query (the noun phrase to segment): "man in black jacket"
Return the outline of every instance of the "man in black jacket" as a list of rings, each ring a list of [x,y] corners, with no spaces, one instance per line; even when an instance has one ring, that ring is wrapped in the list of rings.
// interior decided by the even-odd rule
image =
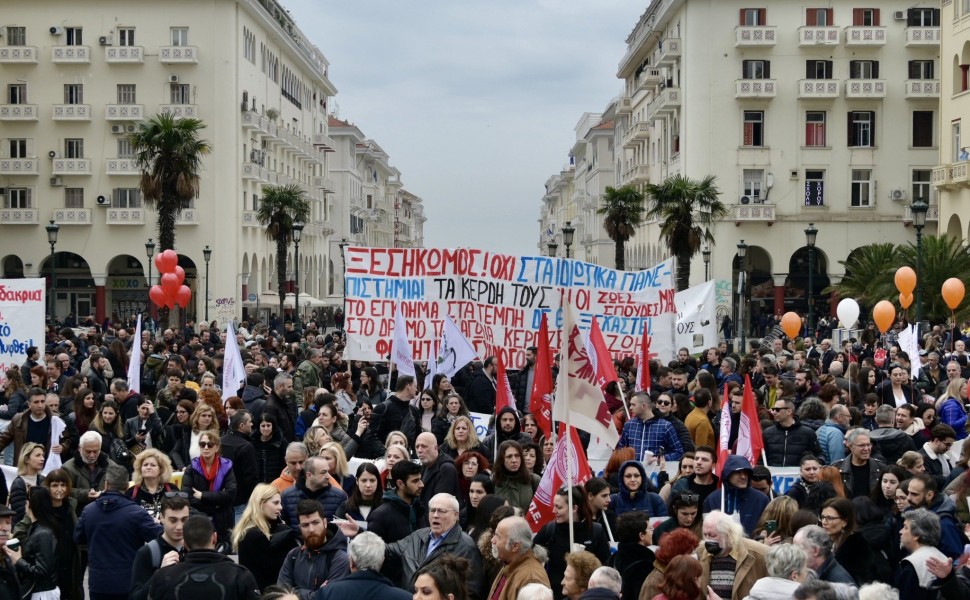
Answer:
[[[896,464],[906,451],[915,451],[916,447],[912,437],[906,433],[894,427],[896,410],[893,406],[879,404],[874,417],[877,428],[871,432],[870,436],[873,447],[873,456],[887,464]]]
[[[260,596],[260,591],[253,575],[244,567],[235,563],[232,559],[214,550],[217,536],[209,517],[197,515],[189,518],[185,523],[183,537],[188,552],[184,561],[161,569],[150,579],[150,597],[156,600],[210,600],[217,597],[226,600],[257,600]]]
[[[467,387],[464,398],[469,411],[485,414],[491,414],[495,412],[496,384],[495,378],[497,367],[497,360],[493,355],[485,358],[482,369],[477,372]]]
[[[0,565],[0,600],[20,600],[22,594],[19,582],[14,565],[3,549],[7,541],[11,537],[12,525],[12,519],[15,513],[12,509],[4,505],[0,505],[0,553],[2,553],[2,565]]]
[[[620,573],[622,580],[622,598],[638,598],[643,582],[654,568],[655,554],[649,547],[654,542],[648,529],[650,516],[646,513],[638,511],[631,511],[621,515],[617,520],[616,531],[618,546],[613,558],[613,567]]]
[[[793,400],[789,397],[783,397],[777,399],[771,411],[775,418],[775,424],[763,431],[764,450],[767,461],[767,466],[791,467],[799,465],[802,457],[806,454],[817,456],[821,455],[816,433],[811,428],[796,421],[793,413],[795,409]]]
[[[178,496],[163,498],[160,507],[163,533],[154,540],[139,548],[133,560],[131,589],[129,599],[134,600],[146,600],[148,596],[151,577],[161,568],[176,564],[183,558],[183,528],[190,515],[189,499]]]
[[[931,440],[925,443],[917,450],[924,457],[924,465],[926,474],[932,476],[936,482],[938,489],[944,489],[953,467],[946,454],[955,442],[956,434],[953,428],[945,424],[938,424],[930,430]]]
[[[513,387],[513,393],[515,397],[517,408],[520,413],[528,412],[529,403],[531,396],[534,382],[537,347],[531,346],[525,350],[526,365],[517,373]]]
[[[222,456],[232,461],[232,468],[235,474],[237,483],[236,495],[234,503],[234,510],[237,523],[242,514],[251,494],[258,482],[255,450],[248,437],[252,434],[253,418],[247,410],[242,409],[237,411],[229,420],[230,431],[221,437],[222,447],[221,451]]]
[[[515,409],[507,406],[500,410],[495,420],[495,431],[483,440],[481,452],[490,460],[494,462],[497,448],[505,441],[511,440],[523,444],[531,443],[532,441],[529,435],[522,432],[520,419]]]
[[[290,408],[290,399],[293,393],[293,377],[287,374],[279,373],[273,381],[273,389],[263,408],[263,413],[273,416],[281,432],[285,442],[296,441],[295,432],[295,415]]]
[[[410,401],[418,395],[418,388],[416,380],[412,376],[402,375],[397,378],[396,391],[384,402],[373,408],[369,429],[375,433],[380,441],[385,441],[389,433],[396,430],[403,431],[408,438],[410,445],[414,443],[417,432],[413,419],[409,419],[411,425],[404,425],[410,413]]]

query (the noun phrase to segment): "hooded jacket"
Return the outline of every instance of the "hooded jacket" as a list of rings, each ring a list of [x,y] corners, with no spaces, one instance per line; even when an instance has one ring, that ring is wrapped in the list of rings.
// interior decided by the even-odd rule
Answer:
[[[246,385],[242,392],[241,398],[247,411],[250,412],[254,423],[258,423],[266,403],[266,396],[265,392],[261,387]]]
[[[954,559],[960,556],[963,551],[962,525],[956,518],[956,505],[952,499],[941,493],[937,493],[932,504],[926,507],[937,515],[940,519],[941,536],[940,543],[937,547],[947,556]]]
[[[657,494],[649,491],[650,483],[644,468],[639,461],[631,460],[623,463],[618,473],[619,487],[619,492],[610,496],[610,506],[618,517],[624,513],[634,511],[647,513],[651,517],[659,517],[668,516],[667,508],[661,497]],[[628,467],[634,467],[639,471],[641,478],[641,485],[638,491],[630,492],[625,486],[623,476]]]
[[[382,538],[388,543],[392,543],[404,538],[417,529],[417,518],[414,506],[406,502],[393,490],[386,490],[383,495],[381,505],[371,511],[367,519],[367,529]]]
[[[737,455],[729,455],[725,462],[722,478],[723,485],[721,489],[709,495],[704,503],[704,513],[721,509],[722,495],[724,499],[724,512],[728,514],[739,514],[741,523],[747,536],[751,536],[769,500],[764,494],[750,487],[751,482],[752,468],[750,463],[745,457]],[[746,471],[748,475],[748,482],[746,488],[738,488],[731,485],[730,480],[732,474],[740,471]]]
[[[916,447],[911,436],[900,430],[890,427],[879,427],[870,433],[870,438],[873,445],[873,456],[875,456],[887,464],[896,464],[906,451],[916,451]]]
[[[523,444],[531,442],[531,439],[528,434],[522,432],[520,419],[515,409],[511,407],[505,407],[499,411],[495,418],[495,431],[484,439],[482,443],[482,453],[492,462],[497,448],[502,442],[511,440]],[[508,433],[504,432],[501,428],[500,423],[501,416],[507,413],[511,413],[515,419],[515,425],[512,432]]]
[[[314,551],[304,546],[292,549],[287,555],[279,574],[278,583],[291,587],[295,590],[300,600],[309,600],[316,590],[328,582],[338,580],[350,574],[349,562],[346,550],[348,541],[335,524],[327,524],[327,538],[322,547]]]

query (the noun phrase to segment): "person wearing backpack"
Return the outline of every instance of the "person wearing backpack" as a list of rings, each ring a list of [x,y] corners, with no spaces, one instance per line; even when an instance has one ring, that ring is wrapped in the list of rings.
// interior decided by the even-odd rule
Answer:
[[[216,598],[224,600],[258,600],[260,593],[254,577],[245,567],[237,564],[230,558],[215,550],[217,537],[210,518],[202,515],[188,517],[183,528],[183,541],[187,552],[184,559],[172,565],[160,568],[149,580],[149,597],[155,600],[212,600]]]
[[[177,564],[183,558],[183,528],[190,515],[189,500],[176,493],[165,497],[161,502],[160,518],[163,529],[163,533],[140,548],[137,552],[133,561],[131,587],[129,598],[133,600],[147,600],[149,592],[149,583],[153,575],[161,568]]]
[[[328,524],[321,504],[315,500],[305,499],[299,502],[296,509],[299,526],[303,539],[303,545],[290,551],[287,555],[279,574],[278,584],[293,588],[301,600],[309,600],[318,589],[329,583],[348,576],[351,572],[347,552],[347,539],[336,525]]]

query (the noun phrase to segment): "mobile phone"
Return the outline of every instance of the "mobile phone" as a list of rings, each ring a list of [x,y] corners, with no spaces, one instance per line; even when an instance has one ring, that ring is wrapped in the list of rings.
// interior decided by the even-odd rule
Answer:
[[[778,524],[777,520],[766,520],[764,527],[764,530],[767,535],[773,534],[778,528]]]

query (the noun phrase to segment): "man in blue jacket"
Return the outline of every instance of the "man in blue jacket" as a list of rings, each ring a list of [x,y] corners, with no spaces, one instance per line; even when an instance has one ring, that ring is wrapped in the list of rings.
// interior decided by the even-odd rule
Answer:
[[[721,510],[723,496],[723,512],[739,520],[744,529],[747,536],[751,536],[764,510],[769,502],[768,498],[763,493],[751,488],[752,466],[745,456],[731,455],[726,459],[721,476],[724,484],[721,489],[709,495],[704,503],[704,513],[708,513],[714,510]]]
[[[342,600],[346,598],[378,598],[390,600],[411,600],[412,595],[396,586],[380,573],[385,558],[386,544],[377,534],[365,532],[356,536],[349,544],[348,553],[351,574],[320,589],[311,597],[315,600]]]

